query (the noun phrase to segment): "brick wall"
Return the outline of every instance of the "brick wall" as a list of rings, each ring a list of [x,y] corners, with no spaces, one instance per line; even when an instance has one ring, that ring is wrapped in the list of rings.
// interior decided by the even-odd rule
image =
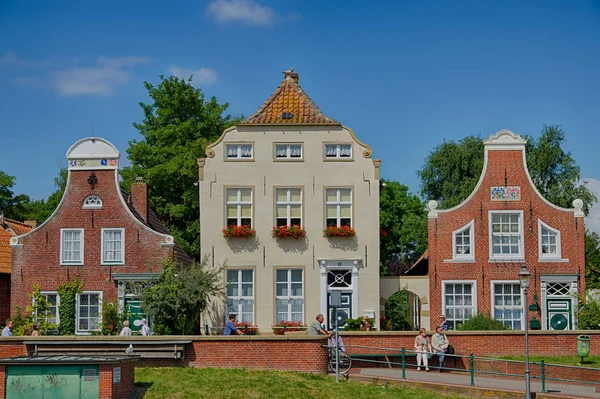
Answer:
[[[476,280],[476,310],[489,316],[491,312],[491,280],[507,280],[518,281],[518,275],[521,265],[525,263],[532,275],[529,293],[529,303],[533,303],[533,295],[537,294],[541,302],[540,275],[564,275],[579,276],[578,285],[578,294],[582,296],[585,290],[584,235],[585,231],[583,217],[575,217],[573,211],[559,210],[545,202],[535,191],[528,180],[521,150],[488,151],[487,168],[481,184],[468,202],[450,212],[439,212],[438,218],[429,218],[429,255],[430,307],[431,315],[436,316],[443,313],[442,292],[442,281],[447,280]],[[522,211],[523,225],[524,261],[495,263],[490,261],[489,236],[489,210]],[[538,250],[538,219],[561,232],[562,261],[554,262],[540,262]],[[473,232],[475,262],[446,262],[453,259],[453,247],[452,240],[453,232],[474,221]],[[521,191],[521,199],[514,201],[490,201],[490,189],[494,186],[519,186]],[[432,317],[430,329],[434,328],[438,317]],[[530,312],[530,318],[535,315],[539,321],[542,315]]]
[[[98,181],[92,194],[99,195],[103,203],[102,209],[82,209],[84,199],[92,193],[87,181],[91,171],[70,171],[69,184],[62,204],[57,213],[47,223],[20,240],[24,247],[13,249],[13,267],[11,291],[12,295],[12,313],[18,305],[24,310],[32,304],[30,296],[33,284],[38,284],[42,291],[55,291],[60,284],[79,275],[86,291],[103,291],[103,301],[115,301],[118,297],[116,283],[111,277],[111,273],[140,273],[159,272],[162,268],[162,260],[171,256],[171,248],[160,246],[164,239],[141,225],[129,214],[119,196],[114,170],[95,170]],[[72,266],[60,266],[60,232],[61,228],[84,228],[84,265]],[[125,228],[125,265],[101,266],[101,228]]]

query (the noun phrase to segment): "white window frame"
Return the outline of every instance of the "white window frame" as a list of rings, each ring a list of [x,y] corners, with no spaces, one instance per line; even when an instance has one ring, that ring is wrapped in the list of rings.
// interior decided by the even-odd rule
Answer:
[[[353,144],[351,143],[324,143],[323,152],[324,150],[324,159],[327,160],[352,160],[353,158],[354,153],[353,148]],[[343,146],[350,146],[350,156],[344,157],[341,156],[341,147]],[[329,146],[336,147],[335,149],[337,153],[333,156],[331,156],[327,154],[327,147]]]
[[[303,227],[303,196],[304,192],[302,187],[275,187],[275,226],[278,226],[278,219],[280,219],[278,216],[277,210],[279,206],[286,206],[286,225],[292,225],[291,219],[298,219],[291,217],[291,207],[295,205],[300,205],[300,223],[296,224]],[[291,194],[290,190],[300,190],[300,201],[291,201]],[[286,190],[286,201],[278,201],[278,190]]]
[[[253,324],[256,317],[256,303],[255,296],[256,290],[256,268],[248,267],[246,268],[233,268],[225,269],[226,285],[225,289],[226,291],[226,311],[227,309],[227,301],[231,298],[238,301],[237,309],[232,312],[237,315],[237,321],[247,321]],[[252,296],[242,295],[242,284],[250,284],[247,282],[242,282],[243,271],[252,271]],[[229,296],[227,293],[227,289],[230,284],[227,277],[230,271],[236,271],[238,275],[237,283],[237,289],[238,295],[234,296]],[[249,312],[242,312],[242,300],[252,300],[252,313],[250,318],[246,317]],[[228,313],[225,317],[229,317]]]
[[[225,158],[228,160],[254,160],[254,147],[253,143],[225,143]],[[250,157],[243,157],[242,147],[250,147]],[[237,148],[236,149],[236,156],[229,156],[229,149],[233,147]]]
[[[341,205],[350,205],[350,222],[349,227],[353,228],[353,197],[354,191],[352,187],[325,187],[325,226],[328,226],[327,220],[329,219],[327,212],[329,205],[336,205],[337,210],[336,223],[335,227],[341,227]],[[350,190],[350,202],[345,202],[341,201],[341,197],[340,190]],[[327,199],[328,197],[327,192],[330,190],[336,190],[336,201],[330,203]]]
[[[85,209],[101,209],[103,205],[103,203],[100,197],[96,195],[90,195],[84,200],[82,208]]]
[[[452,244],[453,260],[475,260],[474,229],[474,220],[471,220],[470,222],[458,229],[453,231],[452,238]],[[470,254],[459,254],[457,251],[457,236],[467,230],[469,230],[469,242],[470,240],[469,249]],[[464,243],[460,245],[465,246]]]
[[[241,211],[242,205],[250,205],[250,227],[253,227],[253,199],[254,189],[251,187],[229,187],[225,189],[225,227],[229,226],[228,221],[230,219],[228,216],[228,205],[237,205],[237,219],[236,226],[242,225],[241,220],[246,218],[242,218]],[[250,190],[250,201],[241,201],[241,190]],[[236,190],[237,194],[236,201],[232,202],[228,201],[228,190]]]
[[[449,322],[453,321],[457,321],[459,319],[449,317],[446,311],[447,307],[446,300],[446,286],[449,284],[460,284],[464,285],[469,284],[472,286],[471,294],[472,298],[472,306],[471,304],[472,312],[472,316],[475,316],[477,313],[477,280],[442,280],[442,312],[446,317]],[[456,305],[452,305],[451,308],[457,308]],[[460,305],[463,309],[467,306]],[[468,319],[460,319],[464,321]]]
[[[84,228],[61,228],[60,231],[60,265],[84,265],[84,245],[85,241],[84,236]],[[64,258],[65,244],[64,240],[66,232],[80,232],[80,261],[75,261],[65,260]]]
[[[489,255],[491,261],[522,261],[525,259],[524,250],[524,229],[523,210],[491,210],[488,214],[489,224],[488,228],[489,238]],[[518,227],[519,226],[519,254],[493,254],[493,240],[494,236],[493,229],[493,215],[515,215],[516,213],[519,217]],[[508,232],[509,236],[512,232]]]
[[[277,303],[278,300],[288,300],[287,311],[287,316],[282,320],[288,321],[304,322],[305,318],[304,311],[305,313],[304,286],[305,274],[303,268],[298,268],[291,267],[289,268],[275,268],[275,323],[282,321],[278,316]],[[302,300],[302,308],[301,312],[292,312],[292,300]],[[277,288],[279,284],[286,284],[288,295],[277,295]],[[292,282],[292,271],[301,271],[301,282]],[[301,284],[301,295],[292,295],[292,284]],[[284,283],[277,280],[279,270],[287,272],[287,279]],[[294,320],[293,315],[296,314],[300,314],[300,320]]]
[[[284,160],[303,160],[304,156],[303,143],[274,143],[274,159],[279,161]],[[291,147],[296,147],[296,146],[300,147],[300,157],[291,157]],[[286,156],[277,156],[278,148],[282,148],[280,147],[285,147]]]
[[[101,331],[102,327],[102,321],[103,299],[103,291],[84,291],[77,294],[76,297],[76,330],[78,334],[88,334],[97,331]],[[80,317],[81,297],[83,295],[99,295],[98,307],[97,324],[97,329],[79,329],[81,316]],[[94,318],[89,315],[86,318],[90,319]],[[89,303],[87,306],[90,307]]]
[[[125,228],[101,228],[101,265],[125,265]],[[121,247],[120,254],[121,260],[111,261],[105,259],[105,232],[113,232],[118,230],[121,234]]]
[[[57,291],[40,291],[40,295],[41,295],[45,296],[46,302],[48,299],[48,295],[55,295],[56,297],[56,311],[53,317],[56,321],[56,323],[57,327],[60,323],[59,315],[60,297]],[[32,305],[34,309],[34,316],[36,320],[42,316],[38,316],[37,307],[35,302],[35,298],[32,298]],[[49,320],[48,316],[45,320]]]
[[[554,261],[562,259],[561,244],[561,231],[552,227],[545,223],[540,219],[538,219],[538,252],[540,261]],[[542,235],[543,229],[546,229],[552,233],[556,234],[556,253],[543,253],[542,248]]]
[[[525,311],[524,306],[527,306],[526,301],[523,290],[520,285],[520,280],[491,280],[490,284],[491,318],[495,320],[495,311],[496,307],[495,302],[495,286],[498,284],[508,284],[515,285],[519,286],[520,291],[521,303],[521,319],[520,317],[521,325],[521,330],[524,330],[525,323],[524,316]],[[517,308],[513,306],[513,309]]]

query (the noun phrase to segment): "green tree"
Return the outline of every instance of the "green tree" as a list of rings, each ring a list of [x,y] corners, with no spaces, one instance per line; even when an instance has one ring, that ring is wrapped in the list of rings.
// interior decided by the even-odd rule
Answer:
[[[600,289],[600,237],[597,233],[586,230],[585,241],[586,282],[586,289]]]
[[[401,274],[417,260],[423,254],[427,247],[427,215],[425,211],[423,202],[415,195],[409,193],[408,187],[395,181],[382,180],[382,189],[380,195],[380,250],[381,274]]]
[[[210,297],[223,295],[222,277],[223,269],[219,268],[215,269],[209,268],[206,259],[201,263],[197,262],[183,268],[177,268],[175,264],[165,261],[163,270],[155,285],[145,290],[143,294],[143,308],[154,318],[154,331],[159,334],[192,334],[202,312],[206,309]]]
[[[403,290],[404,291],[399,291],[390,296],[386,302],[385,307],[385,318],[391,323],[391,329],[396,331],[400,330],[403,331],[412,330],[413,326],[411,314],[411,307],[409,304],[409,297],[408,292]]]
[[[421,180],[421,195],[428,200],[437,200],[441,209],[446,209],[459,204],[474,190],[483,169],[484,147],[482,138],[469,136],[457,142],[446,141],[434,149],[427,158],[421,170],[417,172]],[[580,168],[572,157],[571,153],[565,151],[562,147],[565,141],[565,134],[561,126],[543,126],[540,137],[536,139],[529,136],[523,137],[527,140],[526,153],[528,170],[536,187],[544,197],[554,204],[564,207],[572,207],[572,201],[577,198],[583,199],[584,204],[583,210],[587,216],[590,208],[597,200],[596,196],[581,184]]]
[[[68,171],[65,167],[59,171],[59,175],[54,180],[56,191],[50,195],[47,200],[34,200],[29,203],[27,212],[29,220],[36,220],[38,224],[45,222],[51,215],[59,205],[65,191],[68,177]]]
[[[187,81],[173,76],[167,78],[160,76],[161,82],[156,86],[147,82],[143,82],[152,101],[150,104],[140,103],[144,116],[142,123],[132,124],[144,138],[140,141],[134,140],[129,142],[128,153],[132,166],[122,169],[123,184],[127,189],[137,176],[143,177],[149,188],[149,203],[159,218],[167,227],[180,245],[196,260],[200,259],[199,236],[199,206],[198,189],[194,184],[198,179],[197,159],[203,157],[207,145],[217,139],[223,131],[238,120],[225,113],[229,103],[220,104],[214,96],[208,102],[200,89],[194,88],[191,84],[191,76]]]
[[[13,188],[16,182],[16,178],[0,170],[0,212],[3,212],[5,217],[21,221],[26,219],[28,215],[28,208],[30,201],[30,197],[24,194],[17,195],[13,192]]]

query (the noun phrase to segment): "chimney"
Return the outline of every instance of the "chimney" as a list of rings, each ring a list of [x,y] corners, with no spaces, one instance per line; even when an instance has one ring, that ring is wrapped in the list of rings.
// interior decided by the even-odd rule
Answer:
[[[135,183],[131,185],[131,201],[133,206],[138,213],[142,218],[142,219],[146,224],[148,221],[148,191],[147,184],[144,182],[142,177],[136,177]]]
[[[294,68],[290,68],[290,69],[283,72],[286,80],[291,80],[295,82],[296,83],[298,83],[299,76],[297,72],[294,71]]]
[[[22,223],[34,229],[37,227],[37,221],[35,220],[26,220]]]

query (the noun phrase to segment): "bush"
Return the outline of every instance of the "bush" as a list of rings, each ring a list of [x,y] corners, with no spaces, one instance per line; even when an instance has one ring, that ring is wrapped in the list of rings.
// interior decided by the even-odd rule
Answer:
[[[406,331],[413,330],[412,318],[408,298],[408,291],[398,291],[388,298],[385,307],[385,317],[390,323],[391,330],[398,331]]]
[[[60,303],[58,307],[60,324],[59,325],[59,333],[62,335],[74,335],[76,327],[75,314],[76,316],[76,295],[82,292],[83,288],[83,284],[80,280],[79,276],[76,276],[74,280],[65,282],[58,286],[57,292],[60,298]]]
[[[23,315],[20,307],[16,306],[16,315],[12,318],[13,322],[13,335],[18,336],[28,336],[32,334],[34,324],[39,324],[39,333],[46,335],[55,335],[57,328],[56,324],[50,323],[48,322],[49,312],[49,307],[46,300],[46,296],[41,294],[38,284],[34,285],[30,296],[32,300],[32,306],[27,306],[27,314]]]
[[[478,314],[462,323],[457,325],[456,330],[465,331],[471,331],[494,330],[505,330],[509,329],[502,321],[496,320],[486,316],[486,315],[479,313]]]
[[[118,309],[116,303],[107,302],[103,304],[102,315],[102,335],[117,335],[119,332],[119,322]]]
[[[588,296],[587,300],[583,301],[581,297],[579,302],[578,317],[578,329],[583,329],[587,330],[590,329],[595,330],[600,329],[600,298],[596,298],[592,296]]]
[[[346,319],[346,323],[344,327],[344,331],[361,331],[362,317],[359,317],[355,319],[349,318]],[[370,325],[371,323],[371,327],[370,331],[376,331],[376,328],[374,328],[374,319],[369,319]]]

